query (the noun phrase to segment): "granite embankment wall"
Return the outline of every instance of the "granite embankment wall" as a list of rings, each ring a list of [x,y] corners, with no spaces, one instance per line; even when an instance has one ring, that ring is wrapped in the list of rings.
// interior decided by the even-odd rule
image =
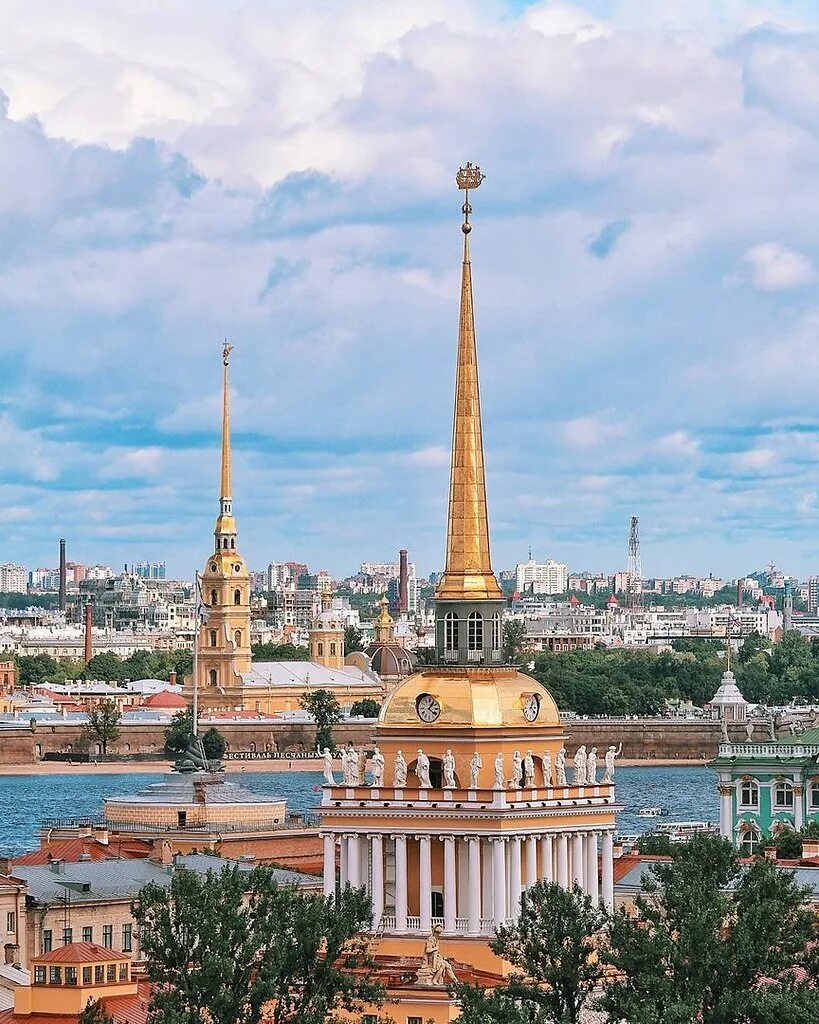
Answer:
[[[673,721],[661,719],[595,719],[566,722],[567,746],[570,750],[581,744],[597,747],[601,757],[607,746],[623,744],[622,756],[627,758],[664,759],[696,759],[715,756],[721,733],[719,724],[711,721]],[[81,730],[79,726],[58,724],[0,730],[0,764],[8,765],[36,763],[48,753],[63,753],[71,750],[78,740]],[[279,723],[272,726],[246,722],[240,724],[219,726],[231,751],[262,751],[274,749],[297,752],[313,750],[313,729],[304,725]],[[164,727],[156,725],[140,724],[123,726],[118,740],[109,745],[109,753],[117,755],[161,754],[164,743]],[[334,733],[339,744],[352,740],[356,744],[366,744],[372,739],[372,725],[344,724],[336,727]],[[731,728],[731,739],[746,740],[744,727]],[[91,754],[97,752],[92,745]]]

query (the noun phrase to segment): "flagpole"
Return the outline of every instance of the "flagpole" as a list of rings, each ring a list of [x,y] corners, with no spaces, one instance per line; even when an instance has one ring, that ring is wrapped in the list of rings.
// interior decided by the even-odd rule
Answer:
[[[194,606],[195,610],[194,621],[193,656],[192,662],[193,682],[192,713],[192,733],[195,738],[198,734],[198,658],[199,636],[199,611],[200,593],[199,574],[196,570],[194,584]]]

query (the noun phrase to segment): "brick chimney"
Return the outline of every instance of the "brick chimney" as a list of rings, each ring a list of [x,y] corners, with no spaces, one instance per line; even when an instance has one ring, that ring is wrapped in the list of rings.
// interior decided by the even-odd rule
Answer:
[[[819,860],[819,838],[804,838],[802,844],[802,860]]]
[[[87,664],[91,659],[93,655],[92,637],[93,607],[91,603],[86,603],[84,610],[84,659]]]
[[[171,669],[169,672],[169,685],[175,685],[177,681],[177,674],[175,670]]]

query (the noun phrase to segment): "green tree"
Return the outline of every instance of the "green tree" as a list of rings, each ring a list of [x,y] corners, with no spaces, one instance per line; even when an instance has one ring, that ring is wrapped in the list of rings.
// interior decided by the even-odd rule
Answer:
[[[305,647],[298,647],[291,644],[258,644],[252,646],[251,651],[253,660],[266,661],[309,661],[309,650]]]
[[[192,716],[192,708],[186,708],[175,713],[169,726],[165,731],[165,748],[167,752],[175,755],[183,753],[187,749],[193,733]]]
[[[753,630],[744,640],[737,653],[737,659],[740,664],[746,663],[761,653],[766,653],[770,642],[757,631]]]
[[[615,975],[605,988],[598,1005],[614,1020],[637,1024],[693,1024],[745,1024],[766,1019],[759,1016],[764,996],[801,999],[806,986],[793,982],[793,967],[810,966],[808,947],[813,931],[813,919],[806,902],[807,893],[795,885],[792,875],[778,871],[772,862],[761,858],[742,871],[729,841],[700,834],[678,848],[672,861],[652,864],[631,913],[623,907],[613,917],[603,959],[615,969]],[[771,979],[766,989],[759,986],[761,978]]]
[[[455,986],[463,1024],[489,1024],[496,1021],[524,1021],[533,1024],[578,1024],[581,1010],[601,980],[602,972],[597,936],[609,917],[577,884],[570,891],[555,883],[540,881],[526,890],[522,898],[520,916],[515,924],[500,927],[490,945],[493,951],[513,965],[513,974],[490,994],[474,986],[463,984]]]
[[[86,678],[105,681],[117,681],[125,678],[122,660],[116,655],[111,652],[101,652],[91,658],[86,667],[85,674]]]
[[[371,903],[364,890],[345,888],[338,897],[325,900],[321,895],[275,884],[273,869],[263,866],[246,872],[231,866],[202,876],[186,870],[175,871],[169,886],[147,885],[132,906],[148,977],[154,986],[149,1010],[154,1024],[202,1024],[202,1008],[207,1007],[211,1024],[259,1024],[265,1004],[275,1003],[268,1020],[273,1024],[325,1024],[338,1009],[355,1016],[369,1004],[379,1004],[384,993],[372,980],[364,933],[370,926]]]
[[[59,677],[59,667],[57,662],[48,655],[44,654],[24,655],[17,658],[18,683],[22,686],[35,686],[47,682],[56,681]]]
[[[210,760],[218,760],[223,756],[227,745],[224,736],[214,727],[210,727],[202,736],[202,744],[206,757]]]
[[[366,718],[377,718],[380,711],[381,706],[378,701],[371,698],[365,698],[353,704],[350,709],[350,716],[360,716]]]
[[[86,1005],[80,1013],[77,1019],[77,1024],[114,1024],[113,1019],[106,1009],[103,1003],[100,999],[91,999]]]
[[[511,619],[503,622],[503,642],[504,660],[510,664],[520,664],[524,659],[528,651],[528,644],[525,625],[522,621]]]
[[[344,631],[344,645],[345,653],[350,653],[364,650],[363,638],[361,632],[353,625],[348,625]]]
[[[332,751],[335,747],[332,732],[332,727],[339,722],[342,716],[341,709],[334,694],[324,689],[319,689],[306,694],[301,698],[300,706],[312,716],[316,725],[316,745],[318,749],[329,747]]]
[[[98,740],[101,745],[103,755],[107,754],[108,744],[117,740],[120,734],[121,714],[116,704],[110,700],[104,700],[90,710],[87,729],[90,735]]]
[[[663,833],[652,833],[650,832],[640,836],[637,840],[637,848],[639,852],[644,855],[665,856],[675,856],[675,846],[667,834]]]

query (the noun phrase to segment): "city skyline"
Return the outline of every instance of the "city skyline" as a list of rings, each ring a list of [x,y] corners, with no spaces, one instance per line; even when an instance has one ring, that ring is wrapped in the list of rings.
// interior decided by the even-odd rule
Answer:
[[[575,565],[625,568],[630,514],[641,519],[644,575],[740,575],[772,559],[804,579],[819,567],[819,421],[813,412],[817,380],[813,162],[818,152],[809,117],[819,15],[796,3],[673,6],[659,1],[648,16],[633,4],[423,3],[395,10],[364,2],[347,6],[343,20],[309,3],[297,15],[250,3],[228,33],[219,6],[180,4],[166,12],[137,14],[115,4],[42,20],[14,3],[0,12],[0,89],[9,100],[0,117],[4,146],[0,289],[5,357],[0,422],[6,457],[0,479],[5,561],[52,565],[57,537],[67,536],[74,560],[120,565],[146,556],[167,561],[170,575],[188,577],[209,547],[218,483],[219,382],[213,360],[226,333],[234,344],[235,507],[249,564],[260,567],[280,552],[341,575],[348,563],[408,548],[423,574],[441,568],[449,442],[456,242],[448,224],[452,166],[471,158],[486,170],[476,284],[484,298],[478,314],[494,567],[509,568],[528,551]],[[284,62],[306,18],[315,29],[297,61]],[[54,72],[35,55],[52,53]]]

